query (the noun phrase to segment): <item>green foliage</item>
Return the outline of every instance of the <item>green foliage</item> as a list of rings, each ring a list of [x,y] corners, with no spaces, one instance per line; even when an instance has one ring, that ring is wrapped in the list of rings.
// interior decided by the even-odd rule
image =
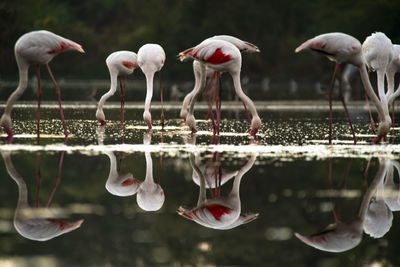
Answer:
[[[387,0],[328,1],[324,0],[308,1],[304,0],[296,1],[283,0],[279,1],[206,1],[183,0],[161,1],[152,0],[144,1],[102,0],[98,1],[58,0],[5,0],[0,5],[0,58],[3,63],[0,68],[1,76],[13,80],[17,72],[13,55],[13,45],[21,34],[36,29],[46,29],[81,43],[86,51],[85,55],[71,55],[58,58],[51,64],[67,75],[78,79],[107,78],[108,74],[104,62],[109,53],[118,50],[126,50],[137,51],[144,43],[160,43],[166,51],[167,59],[163,75],[164,79],[176,82],[193,79],[190,65],[178,62],[175,57],[180,51],[197,44],[208,37],[217,34],[230,34],[258,45],[262,52],[256,55],[245,55],[244,60],[243,72],[258,81],[267,76],[276,81],[292,79],[314,81],[316,75],[321,75],[331,69],[329,62],[312,60],[306,56],[295,55],[293,51],[301,43],[311,37],[325,32],[340,31],[353,35],[361,41],[374,31],[384,31],[394,43],[399,42],[399,22],[400,2]]]

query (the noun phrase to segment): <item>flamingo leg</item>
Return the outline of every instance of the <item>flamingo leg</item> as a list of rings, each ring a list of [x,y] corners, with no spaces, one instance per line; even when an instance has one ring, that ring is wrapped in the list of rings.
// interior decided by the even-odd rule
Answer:
[[[36,142],[38,146],[40,143],[40,108],[42,91],[41,87],[40,72],[40,65],[38,64],[36,64],[36,70],[38,86],[37,99],[38,104],[37,107],[37,137]]]
[[[220,134],[220,130],[221,110],[221,98],[222,94],[221,79],[220,73],[218,71],[216,78],[216,102],[215,100],[216,107],[217,125],[217,132],[218,136]]]
[[[353,137],[354,144],[358,143],[357,142],[357,139],[354,130],[349,113],[347,107],[345,103],[345,101],[342,90],[342,82],[341,71],[339,67],[339,96],[341,101],[344,108],[345,113],[349,124],[350,126]]]
[[[216,126],[214,118],[213,109],[212,107],[214,103],[215,99],[215,87],[213,86],[214,80],[215,79],[216,79],[217,74],[216,70],[211,77],[210,76],[208,90],[207,90],[209,93],[209,108],[208,113],[206,117],[206,119],[210,118],[212,122],[213,132],[215,135],[216,131]]]
[[[164,131],[164,114],[163,97],[163,89],[161,77],[161,70],[159,73],[159,81],[160,91],[161,107],[161,119],[162,131]]]
[[[68,136],[68,132],[64,118],[64,115],[63,110],[61,104],[61,93],[60,89],[57,84],[54,77],[48,64],[46,64],[46,67],[48,71],[52,81],[56,89],[57,97],[58,97],[58,101],[60,112],[61,120],[63,125],[64,131],[64,135],[67,136]]]
[[[392,136],[393,134],[392,142],[394,145],[395,137],[394,133],[395,121],[395,100],[393,100],[392,107]]]
[[[125,94],[125,88],[122,83],[121,77],[118,77],[120,85],[121,94],[120,95],[121,102],[120,113],[120,120],[123,125],[124,122],[124,110]]]
[[[335,66],[333,74],[330,85],[329,94],[329,145],[333,144],[332,143],[332,96],[334,84],[337,72],[340,68],[340,66],[339,64],[335,64]]]
[[[371,129],[374,134],[376,133],[375,129],[375,125],[372,114],[371,108],[369,102],[367,93],[365,91],[365,98],[369,113],[371,128]]]

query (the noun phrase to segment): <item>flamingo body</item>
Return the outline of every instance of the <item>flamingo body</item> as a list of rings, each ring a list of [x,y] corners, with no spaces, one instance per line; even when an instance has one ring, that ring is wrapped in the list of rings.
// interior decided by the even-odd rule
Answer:
[[[295,49],[296,53],[306,49],[311,49],[326,55],[329,59],[334,61],[340,64],[346,62],[350,63],[354,65],[358,66],[362,63],[361,50],[361,43],[355,38],[347,34],[338,32],[334,32],[332,33],[327,33],[319,35],[313,38],[308,40]]]

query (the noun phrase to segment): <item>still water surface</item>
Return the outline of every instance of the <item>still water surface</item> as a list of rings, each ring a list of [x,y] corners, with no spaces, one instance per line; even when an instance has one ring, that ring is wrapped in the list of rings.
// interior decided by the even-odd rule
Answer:
[[[42,114],[40,145],[36,145],[35,105],[20,105],[13,112],[15,137],[12,144],[0,146],[3,161],[0,171],[2,177],[0,215],[0,263],[12,266],[185,266],[199,265],[216,266],[360,266],[399,266],[400,262],[397,251],[400,232],[398,211],[400,207],[399,172],[400,168],[398,139],[390,138],[388,144],[374,146],[369,143],[373,136],[370,131],[368,113],[360,109],[352,109],[351,114],[360,143],[354,146],[342,112],[334,112],[334,146],[327,146],[327,112],[309,109],[288,110],[284,107],[271,110],[260,108],[263,125],[256,140],[248,138],[249,127],[244,114],[233,109],[223,109],[220,137],[210,134],[208,122],[199,120],[200,133],[192,136],[178,118],[178,106],[171,105],[166,112],[167,124],[163,133],[159,128],[159,110],[153,107],[153,132],[147,134],[145,124],[141,121],[142,107],[126,104],[125,125],[120,124],[118,104],[105,110],[109,124],[100,128],[94,118],[95,109],[91,106],[77,106],[72,104],[64,109],[70,136],[68,140],[64,140],[56,106],[45,104]],[[205,117],[206,109],[198,112],[197,118]]]

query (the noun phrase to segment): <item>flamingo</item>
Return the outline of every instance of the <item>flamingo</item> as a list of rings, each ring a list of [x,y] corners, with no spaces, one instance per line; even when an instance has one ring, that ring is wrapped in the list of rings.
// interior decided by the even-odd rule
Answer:
[[[145,109],[143,115],[144,121],[147,123],[149,131],[152,127],[151,121],[151,101],[153,93],[153,80],[155,72],[159,72],[163,66],[166,58],[165,53],[163,49],[160,45],[156,44],[144,44],[139,50],[137,54],[137,61],[139,66],[146,77],[147,86],[147,90],[145,102]],[[162,126],[164,122],[164,114],[162,113],[161,118]],[[161,102],[163,101],[161,91]]]
[[[7,171],[10,176],[17,184],[19,194],[17,206],[14,216],[14,227],[20,235],[28,239],[38,241],[46,241],[74,230],[80,227],[84,220],[80,220],[70,223],[68,223],[56,218],[52,214],[51,210],[45,210],[44,214],[42,208],[35,207],[31,207],[28,202],[28,189],[24,180],[14,166],[11,159],[11,152],[7,151],[2,151],[1,153],[5,163]]]
[[[203,74],[199,72],[202,70],[199,66],[200,62],[196,60],[193,63],[193,70],[195,77],[195,84],[193,89],[190,93],[186,95],[183,101],[182,106],[180,113],[180,118],[181,116],[185,121],[187,116],[188,110],[188,106],[197,91],[203,89],[204,85],[201,78]],[[236,46],[241,52],[247,52],[249,53],[260,52],[259,48],[255,45],[251,43],[232,36],[226,35],[217,35],[206,39],[209,40],[221,40],[229,42]],[[212,69],[207,68],[207,72],[206,77],[210,77],[213,73]]]
[[[206,194],[206,179],[196,162],[195,155],[191,154],[189,158],[191,166],[200,178],[200,191],[197,206],[190,210],[180,207],[178,208],[178,214],[188,219],[192,220],[201,225],[212,229],[225,230],[231,229],[254,220],[258,217],[258,213],[241,214],[241,205],[239,192],[241,180],[244,174],[248,172],[254,164],[256,159],[256,154],[252,154],[248,161],[237,173],[234,179],[231,192],[225,197],[218,196],[218,197],[211,199],[207,199]]]
[[[311,49],[326,55],[331,60],[335,62],[335,66],[329,92],[329,106],[330,110],[329,117],[329,144],[332,144],[332,94],[334,82],[338,71],[340,71],[340,65],[346,62],[354,65],[358,67],[362,64],[361,49],[361,43],[355,38],[346,34],[338,32],[322,34],[308,40],[295,49],[295,54],[305,49]],[[357,141],[349,115],[342,94],[341,99],[352,131],[354,143],[358,142]]]
[[[295,236],[304,243],[317,249],[330,252],[343,252],[351,249],[357,246],[361,242],[363,231],[370,206],[370,202],[379,184],[382,183],[387,172],[388,165],[384,160],[380,160],[379,168],[374,179],[366,190],[361,203],[358,214],[350,223],[345,223],[337,219],[335,223],[330,225],[324,230],[322,232],[307,236],[295,233]]]
[[[40,103],[42,91],[40,84],[40,64],[44,64],[48,71],[57,93],[61,119],[65,136],[68,135],[66,124],[64,120],[63,110],[61,104],[61,92],[49,67],[49,63],[55,56],[64,51],[73,50],[83,53],[85,53],[81,46],[77,43],[48,31],[41,30],[39,31],[32,31],[21,36],[17,41],[15,45],[15,55],[19,71],[19,83],[17,88],[8,98],[4,113],[0,119],[0,124],[4,129],[4,130],[11,139],[14,134],[12,130],[11,112],[14,104],[26,89],[28,81],[28,71],[30,65],[35,64],[37,73],[38,83],[38,100],[37,123],[37,134],[39,140],[40,107]]]
[[[160,185],[154,182],[153,173],[153,168],[151,155],[150,151],[146,150],[145,154],[146,166],[146,175],[145,180],[141,183],[139,188],[137,192],[137,202],[140,208],[146,211],[156,211],[160,209],[164,204],[165,198],[164,192]],[[150,145],[151,141],[151,133],[145,133],[143,140],[144,145]]]
[[[119,51],[111,53],[107,58],[106,63],[110,73],[110,77],[111,81],[110,90],[102,96],[98,103],[98,107],[96,113],[96,117],[102,125],[106,125],[105,116],[103,110],[103,106],[107,99],[111,97],[115,92],[117,88],[118,80],[119,79],[121,84],[122,84],[120,76],[126,76],[132,74],[135,68],[138,66],[136,53],[129,51]],[[123,107],[125,99],[125,87],[123,91],[121,87],[121,120],[123,120]]]
[[[241,63],[242,59],[239,49],[229,42],[221,40],[206,40],[195,47],[188,49],[178,54],[181,61],[185,61],[191,58],[200,62],[218,72],[229,72],[233,80],[235,91],[244,104],[249,107],[249,109],[252,115],[250,136],[255,136],[261,125],[261,120],[257,112],[253,102],[242,90],[240,81]],[[193,98],[187,119],[186,118],[186,123],[194,133],[197,131],[196,126],[195,119],[193,115],[194,102],[197,97],[198,92]]]
[[[376,52],[380,49],[371,50],[370,46],[367,48],[369,41],[361,46],[361,43],[355,38],[347,34],[338,32],[331,33],[322,34],[308,40],[295,49],[296,53],[306,49],[311,49],[324,54],[330,59],[336,62],[335,69],[332,81],[333,81],[339,68],[340,64],[346,62],[354,65],[358,67],[360,73],[361,79],[367,94],[372,100],[376,107],[380,121],[378,129],[377,136],[373,141],[378,142],[385,136],[386,136],[389,130],[391,121],[386,114],[383,100],[378,98],[374,91],[370,82],[365,64],[367,64],[366,59],[364,54],[369,50],[371,55],[367,57],[372,59],[372,51]],[[331,122],[330,124],[330,144],[331,142]]]

